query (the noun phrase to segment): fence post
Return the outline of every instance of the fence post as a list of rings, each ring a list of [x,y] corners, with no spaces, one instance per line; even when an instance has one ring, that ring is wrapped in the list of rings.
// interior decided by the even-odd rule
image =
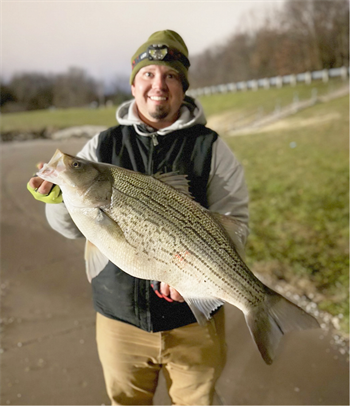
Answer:
[[[342,80],[346,80],[347,78],[347,71],[346,67],[343,66],[341,69],[341,76]]]
[[[322,79],[324,83],[328,83],[329,79],[329,74],[327,69],[324,69],[322,75]]]
[[[276,79],[276,86],[277,88],[281,88],[283,83],[282,82],[282,78],[281,76],[277,76]]]
[[[270,82],[268,78],[264,78],[263,81],[263,86],[265,89],[269,89],[270,87]]]
[[[295,92],[293,98],[293,107],[292,107],[294,112],[297,112],[299,108],[299,99],[298,92]]]
[[[296,75],[292,74],[291,76],[290,74],[290,85],[294,87],[295,85],[296,87]]]
[[[237,87],[235,83],[231,83],[228,85],[229,91],[234,92],[238,91],[237,90]]]
[[[312,80],[312,77],[310,72],[305,72],[304,76],[305,84],[310,84]]]

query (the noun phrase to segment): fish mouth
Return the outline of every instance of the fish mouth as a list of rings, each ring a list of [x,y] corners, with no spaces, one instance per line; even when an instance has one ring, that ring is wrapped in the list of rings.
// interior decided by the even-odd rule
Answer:
[[[45,180],[55,183],[55,182],[62,172],[64,172],[66,168],[64,162],[64,155],[61,151],[57,149],[55,153],[52,157],[49,163],[45,163],[41,170],[37,172],[37,176],[38,176]]]

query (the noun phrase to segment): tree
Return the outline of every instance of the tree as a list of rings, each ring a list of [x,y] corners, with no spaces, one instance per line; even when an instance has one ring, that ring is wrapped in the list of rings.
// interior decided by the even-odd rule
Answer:
[[[99,93],[98,84],[93,79],[89,77],[83,69],[72,67],[65,73],[58,75],[56,78],[54,86],[54,93],[53,102],[56,107],[77,107],[86,105],[99,99]]]
[[[314,0],[302,1],[288,0],[285,5],[282,15],[286,34],[294,44],[294,50],[299,49],[299,55],[293,52],[292,64],[303,65],[301,70],[310,70],[327,69],[344,65],[348,65],[349,51],[349,5],[348,0],[339,0],[335,1],[321,0]]]
[[[266,17],[263,25],[255,24],[256,28],[249,30],[234,33],[225,44],[220,45],[191,58],[190,83],[193,88],[274,76],[345,66],[349,66],[349,0],[287,0],[281,9]]]
[[[8,104],[12,103],[11,104],[16,102],[16,97],[10,87],[6,84],[1,81],[0,86],[0,96],[1,94],[0,101],[0,105],[2,109],[4,105]]]
[[[129,81],[129,77],[121,75],[116,75],[108,87],[106,98],[107,99],[113,102],[113,104],[118,105],[131,98],[131,93]]]
[[[40,73],[22,73],[14,76],[8,84],[8,89],[14,97],[18,104],[20,110],[30,110],[47,108],[52,105],[53,97],[53,88],[54,80],[52,76],[48,76]]]

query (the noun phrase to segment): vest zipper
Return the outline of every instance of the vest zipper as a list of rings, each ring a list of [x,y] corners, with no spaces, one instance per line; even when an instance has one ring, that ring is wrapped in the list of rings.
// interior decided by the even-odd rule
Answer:
[[[152,289],[150,283],[150,281],[146,281],[146,291],[145,293],[147,305],[146,316],[147,331],[152,332],[153,332],[153,325],[151,317],[150,300],[150,289]],[[157,133],[152,133],[151,135],[152,141],[150,146],[148,168],[148,175],[153,175],[153,156],[155,148],[159,143],[157,137]]]
[[[152,141],[150,145],[150,149],[149,152],[147,174],[149,175],[153,175],[153,156],[155,147],[159,144],[157,137],[157,133],[150,134]]]

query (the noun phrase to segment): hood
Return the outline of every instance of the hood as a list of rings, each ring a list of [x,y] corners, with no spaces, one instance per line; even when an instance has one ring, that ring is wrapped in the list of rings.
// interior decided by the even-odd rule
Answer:
[[[174,131],[191,127],[197,124],[205,125],[207,121],[206,120],[203,109],[199,101],[187,96],[185,96],[183,103],[180,109],[180,115],[176,122],[169,126],[160,130],[156,130],[144,124],[139,117],[135,100],[128,101],[124,103],[117,109],[116,116],[117,120],[120,125],[133,125],[137,133],[141,135],[150,136],[151,134],[164,135]]]

